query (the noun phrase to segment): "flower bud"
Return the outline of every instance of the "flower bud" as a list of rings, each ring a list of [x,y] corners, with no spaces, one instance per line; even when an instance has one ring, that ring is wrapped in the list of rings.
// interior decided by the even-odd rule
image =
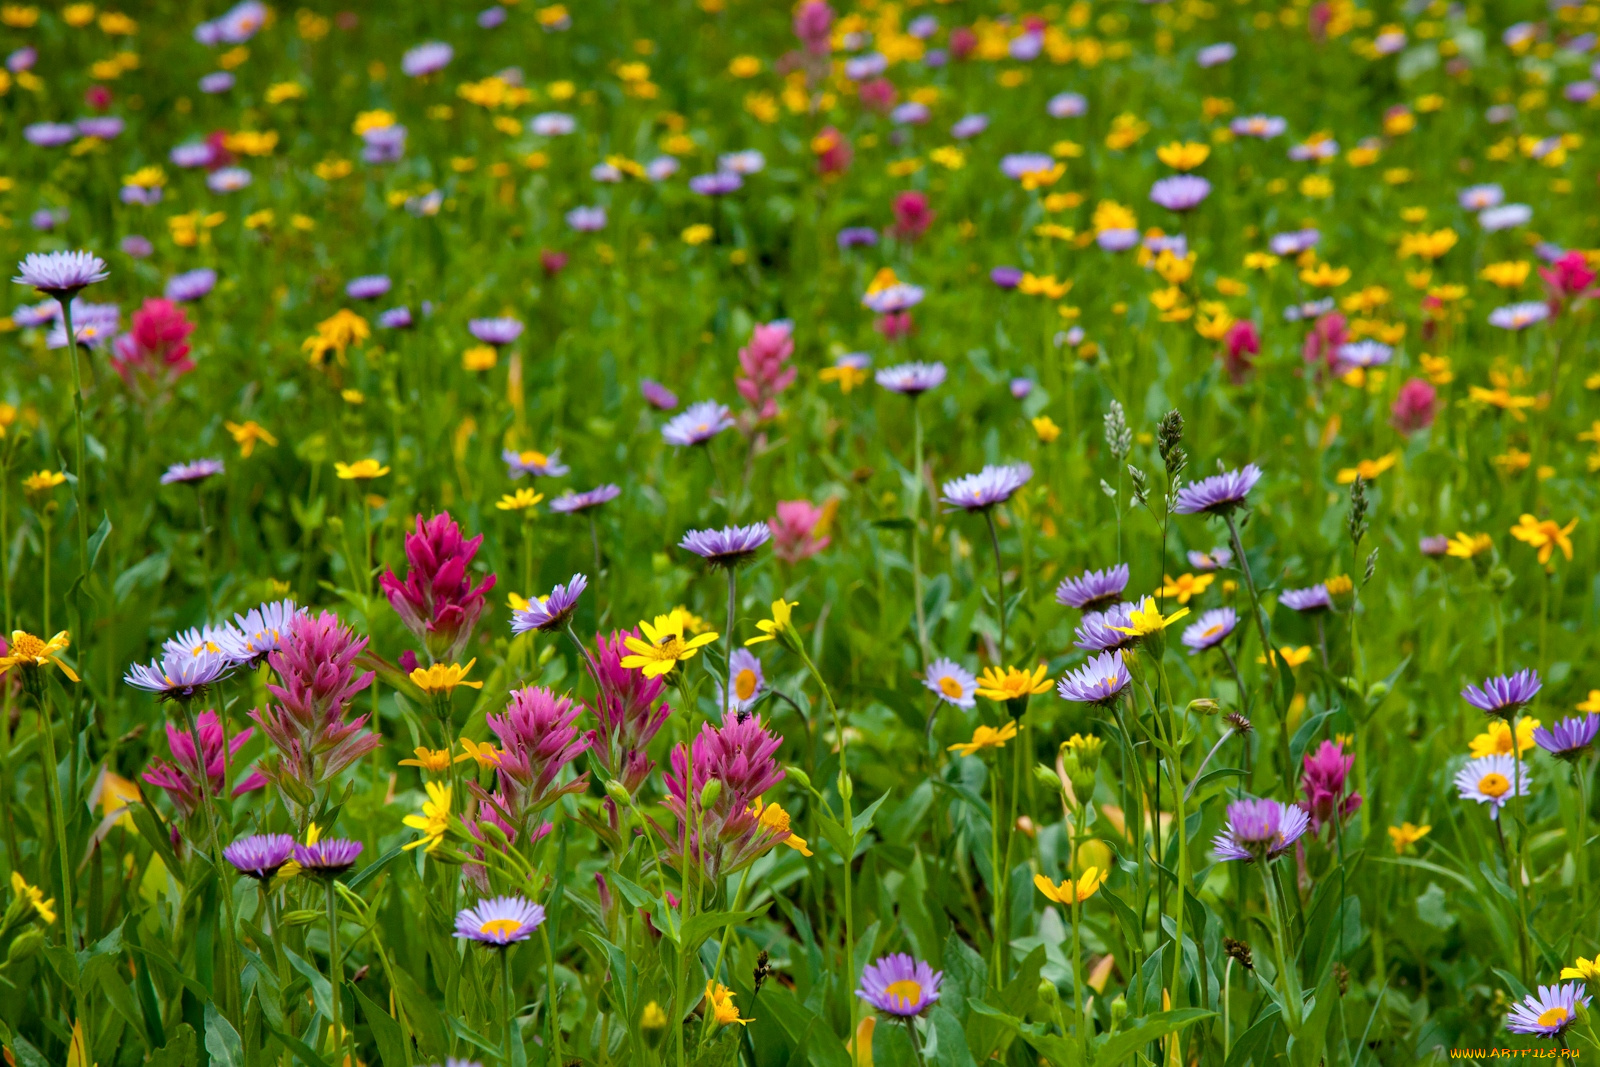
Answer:
[[[620,781],[614,779],[606,781],[605,790],[608,796],[619,806],[628,806],[631,802],[631,797],[627,789]]]
[[[797,784],[801,789],[811,789],[811,781],[808,774],[800,768],[795,766],[785,766],[786,776]]]
[[[1188,712],[1206,715],[1212,715],[1218,713],[1221,709],[1221,705],[1215,700],[1208,698],[1199,698],[1190,702],[1187,708]]]
[[[33,928],[24,931],[13,940],[7,951],[7,964],[19,963],[28,959],[35,955],[43,945],[45,941],[45,935],[43,929]]]
[[[1053,1010],[1059,999],[1059,992],[1054,982],[1046,977],[1040,980],[1037,994],[1039,999],[1045,1006],[1047,1010]]]
[[[1115,1031],[1126,1018],[1128,1014],[1128,1004],[1125,996],[1120,994],[1111,1002],[1110,1011],[1112,1031]]]
[[[1062,781],[1055,770],[1043,764],[1036,764],[1034,768],[1034,774],[1037,784],[1042,787],[1059,791],[1062,787]]]
[[[720,796],[723,788],[721,780],[713,778],[702,787],[699,798],[700,807],[704,810],[713,807]]]
[[[640,1018],[640,1029],[648,1046],[653,1049],[659,1044],[667,1028],[668,1022],[666,1014],[657,1002],[653,1000],[645,1005]]]
[[[1030,817],[1026,815],[1020,815],[1016,818],[1015,825],[1015,829],[1025,836],[1031,839],[1035,837],[1037,832],[1037,828]]]

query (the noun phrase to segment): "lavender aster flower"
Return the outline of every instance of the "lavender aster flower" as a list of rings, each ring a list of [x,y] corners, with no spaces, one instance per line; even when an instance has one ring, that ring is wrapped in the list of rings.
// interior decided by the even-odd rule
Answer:
[[[149,240],[141,235],[131,234],[122,239],[119,245],[120,250],[125,254],[133,258],[142,259],[151,255],[155,249]]]
[[[1487,318],[1490,324],[1502,329],[1520,331],[1540,322],[1547,320],[1550,316],[1550,308],[1545,302],[1531,301],[1502,306],[1494,309]]]
[[[760,172],[765,168],[766,160],[763,153],[755,149],[748,149],[719,155],[717,163],[720,171],[743,175],[752,175]]]
[[[31,286],[44,294],[58,298],[69,298],[88,286],[106,279],[108,275],[106,264],[98,256],[86,251],[69,252],[29,253],[18,266],[19,274],[12,280],[17,283]]]
[[[346,286],[346,293],[351,299],[358,300],[374,299],[389,292],[392,287],[391,279],[385,275],[370,275],[353,278]]]
[[[1178,514],[1227,514],[1243,504],[1249,492],[1260,481],[1262,470],[1253,463],[1242,468],[1207,477],[1196,483],[1181,487],[1177,495],[1175,510]]]
[[[879,314],[885,315],[907,311],[921,303],[925,294],[923,287],[903,282],[899,282],[865,294],[862,298],[862,305]]]
[[[743,178],[737,173],[726,170],[692,176],[687,185],[692,192],[705,196],[718,196],[730,194],[743,186]]]
[[[125,130],[125,123],[122,118],[114,116],[95,116],[79,119],[76,124],[77,132],[84,137],[91,137],[101,140],[110,140],[119,136]]]
[[[1504,189],[1498,184],[1491,183],[1471,186],[1464,189],[1458,194],[1458,205],[1465,210],[1479,212],[1499,206],[1504,200]]]
[[[1461,696],[1471,705],[1488,714],[1509,720],[1517,711],[1530,702],[1543,686],[1537,670],[1524,669],[1511,675],[1502,675],[1486,679],[1481,687],[1470,685],[1461,691]]]
[[[1281,117],[1258,114],[1249,116],[1242,116],[1233,120],[1230,124],[1230,130],[1237,136],[1246,136],[1264,140],[1271,139],[1283,134],[1287,128],[1287,121]]]
[[[212,192],[223,193],[236,192],[249,186],[253,181],[253,176],[249,171],[239,167],[224,167],[208,175],[206,179],[207,186]]]
[[[759,658],[744,647],[733,650],[730,663],[733,686],[731,697],[725,697],[721,683],[713,683],[716,702],[718,709],[725,708],[737,713],[749,711],[766,687],[764,675]]]
[[[1099,231],[1095,236],[1096,244],[1103,250],[1113,252],[1121,252],[1129,250],[1139,244],[1140,238],[1139,230],[1132,228],[1109,228]]]
[[[168,280],[164,289],[164,298],[174,302],[192,302],[203,298],[212,292],[218,280],[217,272],[209,268],[200,268],[175,275]]]
[[[1491,818],[1497,818],[1500,810],[1513,796],[1526,796],[1531,783],[1526,764],[1522,764],[1520,780],[1516,778],[1517,760],[1510,754],[1497,753],[1471,760],[1456,774],[1454,780],[1460,799],[1491,804]]]
[[[1031,153],[1014,153],[1003,156],[1000,162],[1000,169],[1005,176],[1014,180],[1020,180],[1025,174],[1047,172],[1055,166],[1055,159],[1046,153],[1029,152]]]
[[[927,363],[912,362],[880,369],[875,374],[875,380],[881,386],[895,392],[915,397],[942,384],[946,376],[946,368],[942,362]]]
[[[414,325],[413,314],[408,306],[399,306],[381,312],[376,318],[376,324],[382,329],[411,329]]]
[[[1080,669],[1068,672],[1058,681],[1057,692],[1060,697],[1073,702],[1102,705],[1114,702],[1132,680],[1123,661],[1121,651],[1107,651],[1091,659]]]
[[[159,479],[162,485],[176,484],[197,484],[224,472],[224,465],[221,460],[207,458],[184,463],[176,463],[170,466]]]
[[[283,642],[296,622],[309,614],[292,600],[286,600],[265,603],[242,614],[236,614],[234,626],[225,629],[219,642],[224,652],[237,663],[257,665],[270,654],[281,649]]]
[[[514,943],[527,940],[545,920],[545,909],[540,905],[529,901],[519,895],[498,897],[478,902],[476,906],[462,909],[457,915],[455,936],[502,948]]]
[[[1206,611],[1192,624],[1185,628],[1181,639],[1183,644],[1190,649],[1192,655],[1217,646],[1233,632],[1238,622],[1238,616],[1232,607],[1224,607]]]
[[[239,838],[224,848],[222,857],[242,874],[264,883],[270,881],[289,860],[293,852],[294,839],[288,834],[253,834]]]
[[[1443,557],[1448,553],[1449,539],[1445,534],[1425,536],[1419,540],[1419,550],[1422,555],[1432,558]]]
[[[421,44],[407,50],[402,56],[401,69],[406,76],[416,78],[435,73],[449,64],[453,57],[453,49],[449,44],[435,41]]]
[[[535,477],[559,477],[569,473],[569,468],[560,462],[560,449],[556,450],[547,455],[536,451],[515,452],[508,449],[502,451],[502,460],[507,464],[509,477],[513,480],[519,479],[525,475],[531,475]]]
[[[197,85],[201,92],[211,95],[221,94],[234,88],[237,79],[231,72],[223,71],[218,71],[202,76]]]
[[[1197,64],[1205,70],[1231,61],[1237,55],[1237,47],[1231,43],[1224,42],[1204,47],[1198,51],[1196,58]]]
[[[544,137],[553,137],[571,134],[576,128],[576,120],[572,115],[558,112],[546,112],[534,116],[528,123],[530,131],[536,135]]]
[[[1129,580],[1130,573],[1128,564],[1123,563],[1101,570],[1088,570],[1079,576],[1065,578],[1057,587],[1055,595],[1057,602],[1065,606],[1086,611],[1094,611],[1116,601],[1125,590]]]
[[[1172,211],[1181,212],[1192,210],[1207,198],[1211,190],[1209,181],[1197,175],[1181,174],[1157,180],[1152,187],[1149,196],[1153,202]]]
[[[731,567],[748,560],[771,536],[771,530],[764,522],[745,526],[728,526],[721,529],[690,530],[679,543],[679,547],[688,550],[717,565]]]
[[[902,953],[883,957],[863,969],[860,986],[855,992],[858,997],[883,1013],[905,1019],[925,1014],[940,998],[939,988],[944,975],[931,969],[930,965]]]
[[[1481,211],[1478,217],[1481,228],[1487,232],[1496,232],[1527,224],[1532,218],[1532,208],[1524,204],[1508,204]]]
[[[1273,235],[1269,240],[1269,247],[1274,254],[1283,257],[1296,256],[1318,245],[1321,237],[1320,231],[1310,228],[1301,230],[1281,232]]]
[[[513,343],[522,334],[524,327],[522,322],[513,317],[471,319],[468,324],[469,332],[481,342],[499,347]]]
[[[334,838],[320,840],[310,845],[295,844],[294,849],[294,860],[307,874],[327,878],[333,878],[353,867],[364,847],[361,842]]]
[[[571,514],[597,507],[621,495],[620,487],[613,484],[606,484],[585,492],[577,493],[569,491],[550,502],[549,507],[551,511],[564,514]]]
[[[169,160],[173,165],[185,169],[191,169],[209,166],[215,157],[215,151],[210,144],[203,142],[192,142],[176,146],[169,153]]]
[[[976,677],[949,658],[939,658],[928,664],[922,683],[943,701],[964,709],[973,708],[976,704],[975,694],[977,687]]]
[[[93,349],[103,348],[115,338],[120,326],[120,311],[115,304],[90,303],[75,299],[71,301],[71,310],[75,339],[79,345]],[[68,342],[63,318],[57,315],[46,341],[48,349],[66,348]]]
[[[130,667],[124,677],[126,683],[156,695],[161,700],[179,699],[189,700],[226,675],[235,664],[225,651],[206,648],[197,653],[183,652],[169,652],[147,665],[137,664]]]
[[[1020,282],[1024,274],[1021,269],[1011,266],[995,266],[990,272],[990,279],[997,287],[1007,290],[1014,290]]]
[[[1552,727],[1537,727],[1534,731],[1534,739],[1539,746],[1557,758],[1568,761],[1575,760],[1588,751],[1600,730],[1600,715],[1591,712],[1583,717],[1571,717],[1560,720]]]
[[[679,402],[676,394],[663,385],[650,379],[645,379],[640,382],[640,390],[646,401],[654,408],[665,411],[674,409]]]
[[[1139,606],[1130,602],[1121,602],[1102,611],[1092,611],[1085,614],[1076,628],[1074,635],[1075,646],[1086,651],[1100,652],[1129,647],[1137,642],[1137,638],[1125,631],[1132,628],[1131,613]]]
[[[1340,345],[1336,352],[1337,362],[1344,367],[1355,367],[1368,368],[1387,364],[1392,358],[1393,350],[1390,346],[1374,340],[1363,340]]]
[[[575,612],[579,598],[587,585],[587,578],[580,573],[573,576],[566,585],[555,585],[548,596],[530,600],[527,607],[513,612],[512,631],[515,636],[534,630],[545,632],[559,630]]]
[[[28,125],[23,130],[24,138],[30,143],[39,147],[59,147],[76,139],[78,135],[76,127],[70,124],[47,122],[41,122]]]
[[[723,431],[734,426],[735,422],[728,407],[716,401],[705,401],[690,405],[684,412],[669,420],[662,429],[662,436],[670,444],[680,447],[687,447],[703,444]]]
[[[364,145],[361,156],[363,161],[370,164],[381,164],[397,162],[403,157],[408,133],[406,126],[395,124],[366,130],[362,135]]]
[[[1564,984],[1539,987],[1538,995],[1528,994],[1521,1003],[1514,1006],[1505,1020],[1508,1032],[1557,1039],[1577,1020],[1579,1004],[1588,1007],[1592,998],[1585,994],[1586,985],[1580,981],[1572,981]]]
[[[1300,807],[1268,799],[1247,798],[1230,804],[1227,810],[1228,826],[1213,839],[1214,856],[1218,861],[1241,860],[1249,862],[1272,859],[1289,851],[1309,826],[1309,815]]]
[[[1085,114],[1087,110],[1087,101],[1083,95],[1072,92],[1061,92],[1051,98],[1047,105],[1048,114],[1057,119],[1079,117]]]
[[[1208,553],[1195,550],[1190,550],[1186,555],[1192,568],[1199,571],[1212,571],[1229,566],[1232,561],[1232,553],[1230,549],[1219,546]]]
[[[951,137],[957,140],[964,140],[973,138],[985,131],[989,125],[989,117],[984,114],[970,114],[958,120],[951,128]]]
[[[1302,614],[1309,614],[1332,610],[1332,601],[1329,592],[1323,583],[1302,589],[1285,590],[1278,596],[1280,604]]]
[[[577,207],[568,212],[565,217],[567,224],[574,230],[580,232],[596,232],[604,228],[607,223],[607,215],[604,207]]]
[[[847,227],[840,230],[835,240],[841,249],[877,245],[879,238],[877,231],[870,227]]]
[[[986,510],[1006,501],[1032,477],[1033,471],[1029,464],[1022,462],[1003,466],[986,465],[980,472],[946,482],[941,487],[943,494],[940,502],[969,511]]]

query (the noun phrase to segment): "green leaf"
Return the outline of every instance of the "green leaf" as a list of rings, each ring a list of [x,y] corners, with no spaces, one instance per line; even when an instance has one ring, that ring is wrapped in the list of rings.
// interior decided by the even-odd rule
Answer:
[[[298,1059],[308,1067],[329,1067],[325,1060],[299,1039],[290,1034],[275,1029],[268,1024],[264,1024],[267,1032],[274,1038],[280,1042]]]
[[[14,1036],[10,1047],[17,1060],[20,1067],[51,1067],[50,1063],[38,1049],[22,1036]]]
[[[708,937],[727,926],[748,921],[764,913],[767,909],[764,904],[761,908],[739,911],[718,911],[697,913],[682,924],[681,941],[686,952],[693,953]]]
[[[206,1049],[213,1067],[244,1067],[244,1053],[240,1036],[229,1021],[219,1013],[214,1002],[208,1001],[205,1006]]]
[[[851,829],[852,843],[858,846],[870,828],[878,810],[891,794],[887,791],[875,801],[862,811],[853,816]]]
[[[180,1022],[173,1029],[172,1035],[163,1047],[151,1053],[145,1067],[195,1067],[197,1060],[197,1037],[193,1028],[187,1023]]]
[[[1269,1006],[1256,1023],[1235,1040],[1226,1061],[1225,1067],[1239,1067],[1266,1062],[1265,1050],[1271,1043],[1274,1030],[1280,1027],[1282,1022],[1279,1010],[1276,1006]]]
[[[1113,1067],[1141,1047],[1204,1019],[1214,1017],[1217,1013],[1197,1008],[1185,1008],[1154,1013],[1138,1021],[1138,1025],[1110,1036],[1094,1053],[1094,1063],[1099,1067]]]
[[[371,1029],[383,1067],[407,1067],[404,1037],[398,1022],[364,995],[356,985],[352,984],[351,989],[366,1021]]]
[[[291,949],[284,946],[283,950],[292,967],[307,979],[311,987],[314,1006],[326,1019],[333,1019],[332,987],[328,979],[302,957]]]
[[[403,845],[397,845],[343,883],[353,893],[371,881],[387,867],[404,854],[404,849]]]
[[[96,530],[88,539],[89,560],[87,570],[93,571],[105,543],[113,529],[108,512],[106,512]]]
[[[160,858],[167,872],[182,886],[185,881],[183,869],[172,848],[169,835],[163,833],[161,820],[147,798],[141,797],[137,804],[131,805],[126,809],[133,819],[136,828]]]
[[[977,1067],[961,1024],[952,1013],[942,1005],[936,1005],[929,1017],[930,1026],[938,1039],[933,1063],[938,1067]]]
[[[797,1056],[791,1058],[790,1063],[797,1063],[800,1055],[813,1067],[853,1067],[851,1059],[843,1044],[822,1019],[801,1004],[790,990],[774,984],[764,988],[758,1003],[758,1010],[771,1016],[795,1045]]]

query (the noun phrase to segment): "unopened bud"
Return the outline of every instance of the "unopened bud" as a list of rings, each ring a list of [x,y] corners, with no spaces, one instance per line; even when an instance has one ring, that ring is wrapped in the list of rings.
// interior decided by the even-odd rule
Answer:
[[[1036,836],[1037,828],[1029,816],[1025,815],[1021,815],[1016,818],[1015,826],[1016,830],[1031,839]]]
[[[702,787],[699,796],[699,801],[701,809],[709,809],[714,805],[720,796],[723,788],[721,780],[713,778]]]
[[[1061,778],[1054,769],[1042,764],[1035,764],[1034,771],[1036,782],[1042,787],[1054,790],[1060,790],[1062,786]]]
[[[1205,715],[1212,715],[1218,713],[1221,709],[1221,705],[1215,700],[1208,698],[1200,698],[1189,702],[1187,710],[1190,712]]]
[[[1047,1008],[1053,1009],[1059,998],[1059,992],[1054,982],[1047,978],[1041,978],[1038,989],[1038,998],[1044,1003]]]
[[[811,781],[808,774],[800,768],[795,766],[790,765],[785,767],[786,776],[797,784],[800,788],[807,789],[811,789]]]
[[[1120,994],[1111,1002],[1110,1009],[1111,1023],[1114,1031],[1125,1020],[1128,1014],[1128,1004],[1125,996]]]
[[[624,785],[618,780],[613,779],[606,782],[605,789],[608,796],[621,807],[631,804],[631,797]]]

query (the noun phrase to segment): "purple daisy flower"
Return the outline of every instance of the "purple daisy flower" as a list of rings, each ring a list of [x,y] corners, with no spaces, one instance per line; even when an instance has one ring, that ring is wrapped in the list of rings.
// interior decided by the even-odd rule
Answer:
[[[223,849],[223,857],[242,874],[263,882],[270,881],[289,860],[293,852],[294,839],[288,834],[253,834],[239,838]]]
[[[915,397],[942,384],[946,376],[946,368],[942,362],[927,363],[911,362],[881,369],[874,374],[877,384],[892,391]]]
[[[133,258],[142,259],[152,255],[154,250],[153,244],[146,238],[141,235],[132,234],[123,238],[119,244],[120,251]]]
[[[703,444],[725,430],[734,426],[735,422],[728,407],[717,401],[705,401],[690,405],[685,411],[668,421],[662,429],[662,436],[670,444],[680,447],[688,447]]]
[[[1183,644],[1190,649],[1191,655],[1217,646],[1233,632],[1238,622],[1238,616],[1232,607],[1224,607],[1206,611],[1192,624],[1185,628],[1181,639]]]
[[[210,144],[203,142],[192,142],[176,146],[169,153],[169,160],[173,165],[185,169],[191,169],[209,166],[215,157],[215,151]]]
[[[103,348],[114,339],[120,327],[120,312],[116,304],[90,303],[75,299],[70,302],[74,335],[78,344],[93,349]],[[68,345],[64,319],[58,315],[46,341],[48,349],[60,349]]]
[[[755,149],[747,149],[719,155],[717,163],[719,170],[740,175],[752,175],[760,172],[766,167],[766,160],[763,153]]]
[[[519,479],[525,475],[531,475],[535,477],[560,477],[569,473],[569,468],[560,462],[560,449],[555,450],[548,455],[535,451],[516,452],[508,449],[502,451],[502,460],[507,464],[509,477],[513,480]]]
[[[170,301],[182,303],[199,300],[213,292],[218,279],[217,271],[209,268],[200,268],[175,275],[168,280],[164,288],[164,297]]]
[[[93,116],[78,120],[76,124],[78,133],[85,137],[92,137],[102,140],[110,140],[119,136],[125,130],[125,123],[122,118],[114,116]]]
[[[921,286],[900,282],[864,295],[861,302],[867,308],[881,315],[887,315],[907,311],[921,303],[925,295],[925,291]]]
[[[408,306],[399,306],[381,312],[376,318],[376,324],[382,329],[411,329],[414,325],[413,314]]]
[[[1516,776],[1518,761],[1510,754],[1496,754],[1469,760],[1454,777],[1459,799],[1491,804],[1491,818],[1497,818],[1500,810],[1513,796],[1527,796],[1531,782],[1526,763],[1521,764],[1521,777]]]
[[[687,185],[692,192],[705,196],[720,196],[730,194],[743,186],[743,178],[737,173],[726,170],[692,176]]]
[[[31,286],[41,292],[54,297],[70,297],[90,285],[105,280],[108,276],[107,265],[98,256],[86,251],[69,252],[29,253],[17,267],[19,274],[12,280],[17,283]]]
[[[847,227],[840,230],[836,239],[839,248],[844,249],[866,246],[873,246],[877,244],[879,239],[877,231],[870,227]]]
[[[499,347],[513,343],[523,333],[524,324],[518,319],[507,317],[473,319],[469,321],[468,328],[473,337],[483,343]]]
[[[1269,799],[1247,798],[1230,804],[1227,809],[1228,827],[1213,839],[1214,856],[1218,861],[1241,860],[1249,862],[1272,859],[1289,851],[1309,826],[1309,814],[1297,806]]]
[[[1419,540],[1419,550],[1422,555],[1432,558],[1442,557],[1447,554],[1449,546],[1449,538],[1445,535],[1437,535],[1425,536]]]
[[[201,92],[211,95],[221,94],[232,89],[236,83],[236,78],[231,72],[223,71],[216,71],[203,76],[199,79],[198,86]]]
[[[1461,190],[1458,196],[1458,205],[1465,210],[1479,212],[1498,206],[1504,202],[1504,189],[1498,184],[1491,183],[1471,186]]]
[[[1481,687],[1470,685],[1461,691],[1461,695],[1468,703],[1489,715],[1510,719],[1517,711],[1530,702],[1542,687],[1542,682],[1536,670],[1524,669],[1511,675],[1502,675],[1486,679]]]
[[[506,22],[507,14],[504,8],[498,5],[494,5],[481,11],[476,18],[476,23],[481,28],[494,30]]]
[[[1269,247],[1274,254],[1283,257],[1296,256],[1318,245],[1321,236],[1319,230],[1308,228],[1302,230],[1281,232],[1273,235],[1269,240]]]
[[[1024,174],[1048,172],[1055,166],[1055,159],[1046,153],[1030,152],[1028,153],[1014,153],[1003,156],[1000,162],[1000,169],[1005,176],[1013,180],[1019,180]]]
[[[1114,252],[1121,252],[1129,250],[1139,244],[1140,238],[1139,230],[1131,228],[1108,228],[1097,233],[1095,237],[1096,243],[1102,250]]]
[[[178,484],[197,484],[224,472],[224,463],[218,459],[204,458],[190,462],[176,463],[170,466],[159,479],[162,485]]]
[[[1125,590],[1130,577],[1129,564],[1124,563],[1100,570],[1086,570],[1083,574],[1063,579],[1056,589],[1055,599],[1064,606],[1087,611],[1095,611],[1117,600]]]
[[[1231,61],[1237,55],[1237,48],[1233,43],[1222,42],[1201,48],[1196,57],[1197,64],[1205,70]]]
[[[1540,986],[1537,996],[1529,993],[1520,1004],[1513,1007],[1506,1020],[1506,1027],[1509,1032],[1557,1039],[1577,1018],[1579,1005],[1588,1006],[1592,998],[1585,994],[1586,985],[1580,981],[1572,981],[1561,985]]]
[[[1085,114],[1087,110],[1087,101],[1083,95],[1072,92],[1061,92],[1051,98],[1047,105],[1048,114],[1057,119],[1079,117]]]
[[[401,69],[406,76],[416,78],[435,73],[450,63],[454,54],[452,46],[442,42],[425,42],[406,51],[402,56]]]
[[[392,280],[387,275],[371,275],[354,278],[346,285],[346,293],[351,299],[360,300],[374,299],[389,292],[392,287]]]
[[[943,975],[933,970],[927,963],[902,953],[883,957],[864,968],[856,995],[883,1013],[905,1019],[921,1015],[930,1009],[940,998],[939,989]]]
[[[538,136],[547,137],[563,136],[573,133],[576,128],[576,120],[572,115],[558,112],[546,112],[534,116],[528,123],[531,132]]]
[[[364,847],[361,842],[334,838],[320,840],[310,845],[295,844],[293,860],[308,874],[327,878],[332,878],[352,868]]]
[[[979,472],[946,482],[941,487],[943,494],[940,502],[969,511],[979,511],[991,508],[1010,499],[1012,495],[1032,478],[1033,470],[1025,461],[1014,464],[997,466],[988,464]]]
[[[370,164],[381,164],[397,162],[403,157],[408,132],[406,126],[395,124],[366,130],[362,135],[364,145],[361,156],[363,161]]]
[[[1196,550],[1190,550],[1187,554],[1187,558],[1192,568],[1199,571],[1212,571],[1230,566],[1232,559],[1232,554],[1230,549],[1219,546],[1208,553]]]
[[[78,135],[76,127],[70,124],[49,122],[41,122],[28,125],[23,130],[24,138],[31,144],[41,147],[59,147],[76,139]]]
[[[651,379],[645,379],[640,382],[640,389],[641,393],[649,404],[656,409],[665,411],[674,409],[679,401],[677,395],[663,385]]]
[[[581,493],[567,492],[550,502],[549,507],[551,511],[564,514],[571,514],[597,507],[618,497],[622,491],[616,484],[607,484]]]
[[[728,526],[721,529],[690,530],[679,543],[679,547],[688,550],[717,565],[731,567],[748,560],[771,536],[771,530],[764,522],[745,526]]]
[[[1533,213],[1531,206],[1518,203],[1513,203],[1490,208],[1479,213],[1478,218],[1481,228],[1487,232],[1496,232],[1524,225],[1531,221]]]
[[[975,693],[978,685],[975,676],[949,658],[939,658],[928,665],[923,680],[925,687],[936,694],[939,699],[964,709],[972,709],[976,704]]]
[[[1497,307],[1489,314],[1488,321],[1492,325],[1505,330],[1520,331],[1548,319],[1551,313],[1548,304],[1538,301],[1530,301]]]
[[[216,193],[227,193],[239,191],[253,183],[253,175],[246,169],[239,167],[224,167],[208,175],[206,179],[207,188]]]
[[[973,138],[985,131],[990,123],[986,114],[970,114],[958,120],[951,128],[951,137],[958,140],[964,140]]]
[[[567,212],[565,219],[570,228],[578,232],[596,232],[605,228],[607,221],[607,214],[604,207],[596,206],[592,207],[580,206]]]
[[[1074,631],[1074,643],[1076,647],[1091,652],[1101,652],[1128,647],[1136,643],[1137,638],[1123,631],[1131,628],[1131,613],[1139,606],[1130,602],[1122,602],[1111,606],[1102,611],[1092,611],[1085,614]]]
[[[1284,590],[1279,597],[1280,604],[1302,614],[1308,614],[1331,610],[1333,601],[1325,584],[1319,583],[1310,587],[1299,589]]]
[[[1262,470],[1252,462],[1242,468],[1207,477],[1196,483],[1184,486],[1178,491],[1175,510],[1179,514],[1213,514],[1226,515],[1244,503],[1246,497],[1262,476]]]
[[[1149,199],[1160,206],[1176,212],[1185,212],[1199,206],[1211,193],[1211,184],[1204,178],[1196,175],[1182,174],[1161,179],[1155,182],[1150,191]]]
[[[1107,651],[1091,659],[1076,671],[1069,671],[1058,681],[1057,692],[1060,697],[1073,702],[1097,705],[1105,705],[1114,702],[1132,681],[1119,651]]]
[[[1011,266],[1002,266],[993,267],[990,273],[990,279],[997,287],[1007,290],[1015,289],[1025,274],[1021,269]]]
[[[1600,731],[1600,714],[1589,713],[1583,717],[1571,717],[1560,720],[1552,727],[1538,726],[1534,731],[1534,739],[1539,746],[1557,758],[1568,761],[1577,759],[1587,751]]]
[[[236,663],[257,665],[271,653],[280,650],[295,623],[309,614],[292,600],[286,599],[281,601],[265,603],[243,614],[236,614],[234,625],[223,630],[219,641],[225,654]]]
[[[1336,353],[1338,363],[1346,367],[1359,367],[1366,368],[1385,365],[1391,360],[1393,352],[1391,346],[1370,339],[1340,345]]]
[[[476,941],[491,946],[502,947],[529,939],[545,920],[545,908],[518,895],[493,898],[479,902],[476,906],[462,909],[457,915],[455,937]]]
[[[156,695],[161,700],[177,699],[190,700],[227,674],[235,664],[227,652],[203,648],[196,652],[181,651],[165,653],[162,658],[147,665],[134,663],[123,677],[126,683]]]
[[[587,578],[580,573],[573,576],[566,585],[555,585],[548,596],[530,600],[527,608],[514,611],[512,623],[512,631],[515,636],[534,630],[548,632],[560,629],[575,612],[579,598],[587,585]]]

